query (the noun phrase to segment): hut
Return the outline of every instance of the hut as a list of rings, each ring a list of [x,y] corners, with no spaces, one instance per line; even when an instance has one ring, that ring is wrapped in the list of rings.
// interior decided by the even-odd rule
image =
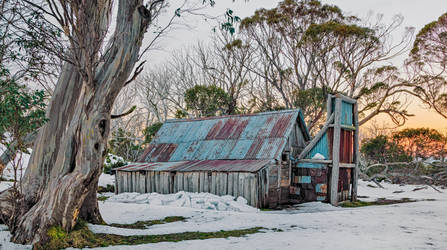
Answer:
[[[319,133],[312,139],[304,121],[302,112],[298,109],[243,115],[237,115],[197,119],[171,120],[165,122],[139,161],[116,169],[116,193],[137,192],[144,193],[155,192],[165,194],[181,191],[196,192],[207,192],[219,195],[243,196],[251,206],[263,208],[267,207],[274,208],[284,203],[311,201],[329,201],[336,206],[338,201],[356,198],[356,171],[358,131],[356,101],[340,95],[328,97],[328,120]]]

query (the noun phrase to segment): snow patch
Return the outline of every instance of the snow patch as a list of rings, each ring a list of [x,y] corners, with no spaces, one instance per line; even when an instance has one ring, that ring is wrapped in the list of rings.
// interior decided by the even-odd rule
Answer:
[[[113,175],[102,173],[99,179],[99,181],[98,185],[100,186],[107,187],[107,185],[114,185],[115,183],[115,176]]]
[[[320,153],[316,153],[312,158],[312,159],[319,160],[325,160],[325,156],[324,156],[321,154]]]
[[[248,205],[246,199],[242,197],[235,198],[229,195],[219,196],[208,193],[193,193],[181,191],[175,194],[168,194],[164,195],[156,193],[138,194],[140,193],[123,193],[113,196],[108,199],[108,202],[130,203],[143,204],[147,204],[155,206],[185,207],[191,207],[189,208],[223,211],[254,212],[259,210]]]

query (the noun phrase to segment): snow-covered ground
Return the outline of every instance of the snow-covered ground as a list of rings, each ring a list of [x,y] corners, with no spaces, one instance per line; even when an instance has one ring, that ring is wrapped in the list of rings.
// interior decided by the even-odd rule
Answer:
[[[170,195],[148,194],[141,195],[132,193],[116,195],[109,193],[110,199],[99,203],[102,215],[107,223],[133,223],[137,221],[159,219],[169,216],[183,216],[189,218],[185,221],[151,226],[147,229],[127,229],[96,225],[88,225],[93,232],[127,235],[166,234],[193,231],[205,232],[262,227],[267,228],[264,233],[253,234],[245,237],[235,238],[182,241],[176,243],[170,242],[132,246],[113,246],[104,249],[277,249],[447,249],[447,189],[440,193],[427,186],[400,185],[384,184],[385,189],[373,188],[373,183],[359,181],[359,195],[368,197],[361,200],[375,200],[379,198],[397,199],[408,198],[421,200],[417,202],[382,206],[373,206],[358,208],[341,208],[318,202],[303,204],[294,209],[275,211],[262,211],[250,207],[240,198],[238,202],[229,196],[220,197],[208,194],[194,194],[182,192]],[[30,246],[20,246],[8,242],[9,232],[0,231],[0,242],[2,249],[30,249]],[[101,177],[110,181],[110,176]],[[436,199],[433,201],[425,201],[428,199]],[[0,230],[6,229],[0,226]]]

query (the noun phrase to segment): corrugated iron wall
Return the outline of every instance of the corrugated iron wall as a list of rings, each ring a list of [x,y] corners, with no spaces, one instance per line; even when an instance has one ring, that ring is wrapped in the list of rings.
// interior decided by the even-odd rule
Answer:
[[[354,131],[347,130],[343,129],[341,129],[340,140],[340,149],[339,158],[341,163],[353,163],[353,154],[354,150],[353,145],[354,135]],[[333,128],[329,128],[328,130],[330,158],[328,159],[332,159],[332,152],[333,146],[332,148],[333,136]]]
[[[344,125],[353,126],[353,105],[349,103],[342,101],[341,114],[341,124]],[[332,111],[335,110],[335,97],[333,97],[332,100]],[[327,114],[329,115],[333,114],[331,113],[332,114]]]
[[[326,160],[327,159],[331,159],[330,151],[329,150],[329,146],[328,135],[329,134],[325,133],[312,150],[309,152],[305,158],[307,159],[311,159],[318,153],[324,156]]]

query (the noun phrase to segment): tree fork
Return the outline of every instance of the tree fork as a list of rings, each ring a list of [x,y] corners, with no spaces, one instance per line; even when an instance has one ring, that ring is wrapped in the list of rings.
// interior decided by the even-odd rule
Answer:
[[[125,85],[138,59],[143,36],[154,15],[152,7],[164,1],[155,1],[147,11],[142,11],[143,0],[119,0],[118,12],[116,29],[102,64],[93,69],[82,70],[77,66],[67,63],[60,77],[48,111],[50,120],[39,132],[29,164],[22,182],[25,207],[21,207],[18,213],[24,215],[9,224],[10,228],[14,228],[12,241],[24,244],[44,243],[49,240],[47,233],[52,226],[58,226],[67,231],[71,231],[80,217],[93,222],[102,222],[96,198],[97,185],[102,169],[109,134],[112,105],[119,92]],[[86,15],[86,23],[81,23],[88,30],[103,30],[111,15],[111,1],[103,0],[99,9],[96,1],[88,2],[79,9],[77,15]],[[97,40],[97,33],[88,32],[79,38],[84,45]],[[9,210],[10,202],[1,203],[10,191],[0,194],[0,214]],[[80,66],[91,66],[90,57],[79,55],[78,59],[87,61]],[[98,18],[89,18],[92,13]],[[88,78],[95,72],[93,80]],[[75,6],[78,2],[70,2]],[[90,52],[90,48],[86,48],[86,52]]]

